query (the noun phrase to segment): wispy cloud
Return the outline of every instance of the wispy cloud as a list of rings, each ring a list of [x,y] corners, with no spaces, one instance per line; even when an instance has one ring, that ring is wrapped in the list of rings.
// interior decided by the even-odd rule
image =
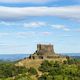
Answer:
[[[13,22],[1,21],[0,24],[1,25],[9,27],[14,26],[21,26],[25,28],[40,28],[38,27],[48,26],[48,23],[39,21],[35,21],[25,22],[20,23],[20,22],[15,23],[17,22]]]
[[[16,26],[19,25],[20,27],[20,25],[24,28],[26,29],[31,28],[39,28],[43,27],[41,28],[46,27],[50,27],[51,29],[51,27],[58,30],[70,31],[70,28],[66,27],[66,25],[56,24],[51,24],[47,22],[33,21],[35,22],[26,22],[22,23],[18,24],[20,23],[7,22],[2,21],[0,24],[7,26],[7,27],[10,26],[10,27],[14,25]],[[43,34],[47,35],[51,33],[49,32],[44,32]],[[25,34],[25,32],[23,33],[18,33],[22,35],[23,34]],[[27,34],[27,33],[26,32],[26,34]]]
[[[48,25],[44,22],[28,22],[30,23],[26,23],[22,24],[25,26],[23,27],[30,28],[35,28],[44,26]]]
[[[52,28],[57,30],[70,31],[73,29],[69,29],[71,28],[66,25],[60,24],[53,24],[46,22],[41,22],[39,21],[29,22],[17,23],[5,22],[4,21],[0,23],[0,24],[4,25],[8,27],[8,26],[12,27],[11,26],[13,27],[13,25],[17,26],[15,27],[20,26],[25,29],[38,28],[43,28],[43,27],[52,29]],[[17,33],[17,35],[22,35],[35,34],[32,32],[26,33],[28,32],[24,33],[26,32],[20,32],[22,33]],[[43,34],[48,35],[52,33],[46,31],[44,32],[43,33]],[[80,31],[78,30],[73,30],[76,31]]]
[[[69,19],[80,20],[80,6],[72,6],[58,7],[19,7],[21,8],[17,7],[8,7],[0,6],[0,20],[8,20],[6,21],[10,20],[8,21],[14,20],[18,20],[27,19],[27,17],[32,16],[56,16],[62,18]]]
[[[69,31],[71,30],[64,25],[59,25],[55,24],[57,25],[50,25],[55,29],[67,31]]]

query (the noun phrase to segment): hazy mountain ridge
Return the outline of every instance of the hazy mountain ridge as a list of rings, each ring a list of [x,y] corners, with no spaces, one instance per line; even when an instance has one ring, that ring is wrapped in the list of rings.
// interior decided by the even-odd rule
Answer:
[[[0,54],[0,60],[16,60],[23,59],[29,56],[31,54]],[[64,53],[60,55],[65,55],[75,58],[80,58],[80,53]]]

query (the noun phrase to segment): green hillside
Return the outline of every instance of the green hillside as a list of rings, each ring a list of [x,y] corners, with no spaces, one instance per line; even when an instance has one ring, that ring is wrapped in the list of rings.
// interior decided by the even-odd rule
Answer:
[[[37,68],[35,64],[34,67],[17,66],[14,64],[17,64],[17,62],[12,62],[8,61],[10,62],[6,61],[7,62],[0,61],[0,80],[80,80],[80,59],[68,59],[67,61],[63,61],[63,63],[59,61],[48,60],[44,60],[40,63],[39,64]]]

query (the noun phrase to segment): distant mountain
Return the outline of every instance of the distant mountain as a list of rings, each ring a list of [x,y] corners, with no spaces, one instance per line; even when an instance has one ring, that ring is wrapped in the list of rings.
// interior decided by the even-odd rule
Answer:
[[[80,58],[80,53],[64,53],[60,55],[69,56],[73,58]]]
[[[72,56],[80,56],[80,53],[63,53],[60,55]]]
[[[8,60],[13,61],[22,59],[29,56],[31,54],[0,54],[0,60]]]
[[[0,60],[8,60],[13,61],[22,59],[26,58],[31,54],[0,54]],[[80,53],[63,53],[60,55],[69,56],[75,58],[80,58]]]

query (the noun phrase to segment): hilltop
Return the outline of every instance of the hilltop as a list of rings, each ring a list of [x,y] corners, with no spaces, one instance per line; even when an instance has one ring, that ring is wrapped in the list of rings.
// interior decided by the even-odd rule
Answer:
[[[4,80],[2,79],[9,80],[79,80],[80,78],[80,59],[74,59],[73,57],[73,59],[67,56],[63,56],[58,54],[54,51],[54,49],[53,45],[49,44],[49,45],[42,44],[38,44],[37,46],[37,50],[32,54],[30,56],[15,62],[10,62],[0,63],[0,80]]]
[[[44,60],[52,61],[56,62],[54,61],[64,62],[62,61],[67,60],[66,57],[67,56],[63,56],[55,53],[53,45],[49,44],[45,45],[47,44],[37,44],[37,50],[27,58],[20,60],[16,65],[16,66],[20,66],[33,67],[35,68],[36,66],[36,70]]]

